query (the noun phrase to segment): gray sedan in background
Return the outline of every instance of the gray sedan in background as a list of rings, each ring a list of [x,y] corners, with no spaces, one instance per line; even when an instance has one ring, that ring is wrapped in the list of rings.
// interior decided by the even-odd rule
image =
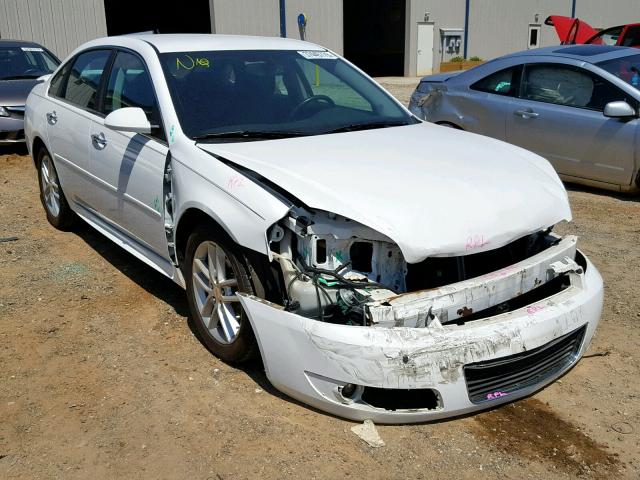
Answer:
[[[511,54],[488,62],[470,70],[424,77],[411,97],[409,108],[417,116],[428,121],[485,135],[509,142],[547,158],[564,180],[619,191],[640,191],[640,156],[637,152],[639,141],[638,114],[640,102],[640,52],[634,48],[588,45],[570,45],[544,48]]]
[[[24,142],[24,114],[26,100],[31,90],[38,82],[39,77],[50,74],[56,69],[60,62],[54,55],[42,46],[32,42],[8,40],[0,40],[0,145],[13,143]]]

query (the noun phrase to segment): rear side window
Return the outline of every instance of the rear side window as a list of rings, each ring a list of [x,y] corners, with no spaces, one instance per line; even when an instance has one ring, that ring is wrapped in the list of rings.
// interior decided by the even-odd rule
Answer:
[[[521,66],[515,66],[499,71],[488,76],[477,82],[471,86],[472,89],[484,92],[508,96],[516,96],[518,92]]]
[[[68,79],[60,97],[81,108],[94,111],[98,111],[98,90],[104,69],[111,52],[108,50],[94,50],[79,54],[73,63]]]

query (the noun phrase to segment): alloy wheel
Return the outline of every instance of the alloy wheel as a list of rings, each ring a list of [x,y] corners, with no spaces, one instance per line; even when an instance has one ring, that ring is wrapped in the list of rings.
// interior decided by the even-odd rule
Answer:
[[[225,250],[213,241],[205,241],[198,246],[194,254],[192,267],[193,285],[193,291],[200,319],[213,339],[222,344],[230,344],[237,338],[240,327],[242,308],[236,295],[238,282]]]

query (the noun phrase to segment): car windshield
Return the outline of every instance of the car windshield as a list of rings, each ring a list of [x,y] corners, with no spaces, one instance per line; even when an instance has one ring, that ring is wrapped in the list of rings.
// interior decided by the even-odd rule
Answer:
[[[640,55],[631,55],[601,62],[596,64],[597,66],[614,75],[640,90]]]
[[[318,134],[409,124],[416,121],[373,81],[333,54],[326,51],[210,51],[166,53],[160,55],[165,74],[182,129],[191,138],[204,141],[232,141]]]
[[[59,64],[59,61],[52,55],[41,47],[33,46],[17,46],[15,47],[0,47],[0,80],[6,80],[36,78],[53,72]]]

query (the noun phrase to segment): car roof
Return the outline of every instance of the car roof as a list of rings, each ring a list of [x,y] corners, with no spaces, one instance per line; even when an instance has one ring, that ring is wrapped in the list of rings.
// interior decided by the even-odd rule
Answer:
[[[30,41],[17,40],[5,39],[0,39],[0,47],[21,47],[28,46],[37,47],[41,47],[41,45],[37,43]]]
[[[634,55],[640,54],[640,51],[636,48],[615,46],[597,45],[561,45],[522,51],[507,55],[500,58],[539,57],[537,56],[568,58],[594,64],[603,61]]]
[[[288,38],[232,35],[210,34],[133,34],[120,36],[123,38],[135,38],[151,44],[161,53],[186,51],[247,50],[325,50],[324,48],[312,43]],[[110,37],[111,42],[117,43],[116,37]]]

